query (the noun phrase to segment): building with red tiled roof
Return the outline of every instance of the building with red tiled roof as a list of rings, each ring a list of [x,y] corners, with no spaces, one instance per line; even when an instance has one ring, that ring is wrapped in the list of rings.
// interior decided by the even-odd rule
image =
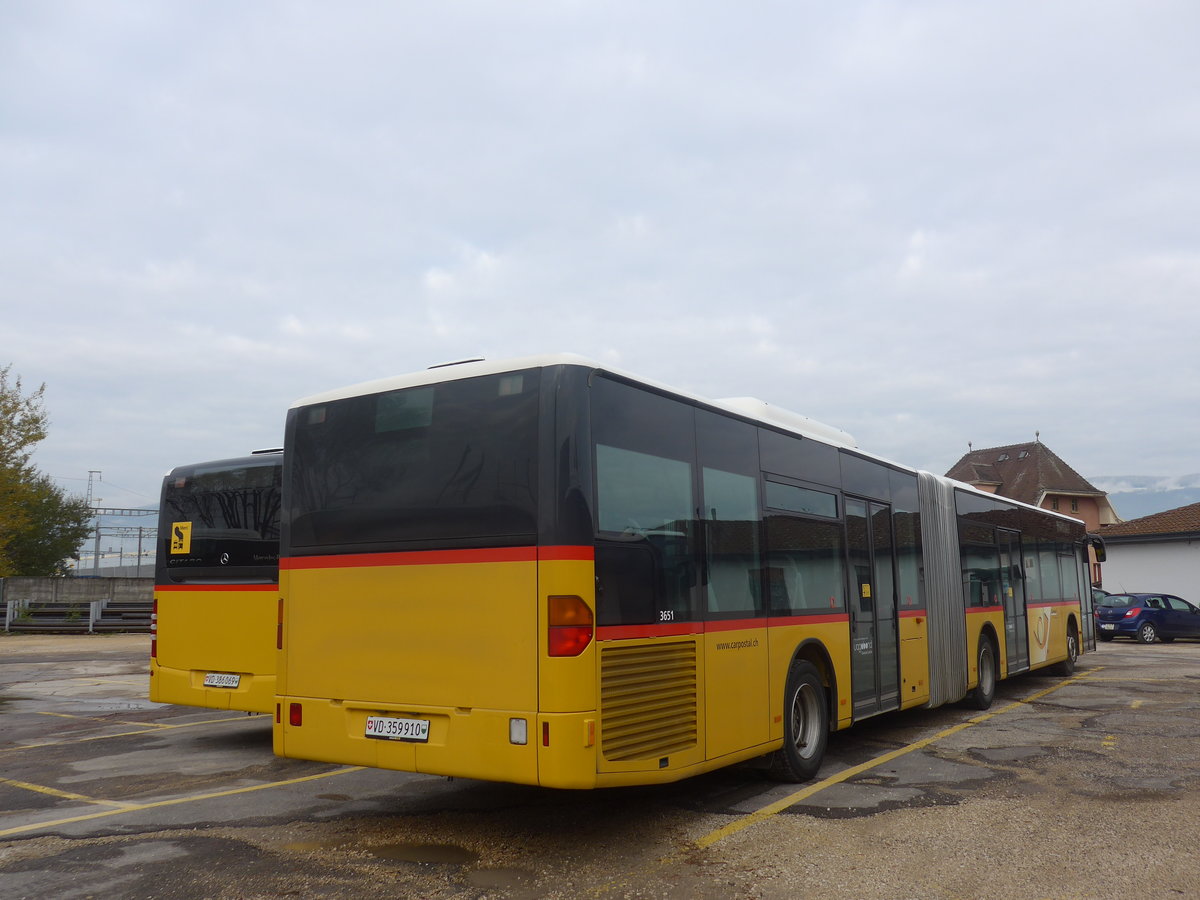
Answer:
[[[1104,588],[1111,592],[1152,592],[1173,593],[1200,604],[1200,502],[1102,528],[1100,532],[1106,545],[1107,557],[1103,572]]]

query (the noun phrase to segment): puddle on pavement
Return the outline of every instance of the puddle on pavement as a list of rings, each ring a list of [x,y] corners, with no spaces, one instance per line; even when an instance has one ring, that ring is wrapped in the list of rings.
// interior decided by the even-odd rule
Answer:
[[[371,846],[364,848],[367,853],[381,859],[420,863],[455,864],[468,865],[478,861],[478,853],[453,845],[398,843]]]
[[[529,886],[535,880],[532,873],[524,870],[512,868],[473,869],[466,874],[465,879],[470,886],[487,890],[511,890]]]

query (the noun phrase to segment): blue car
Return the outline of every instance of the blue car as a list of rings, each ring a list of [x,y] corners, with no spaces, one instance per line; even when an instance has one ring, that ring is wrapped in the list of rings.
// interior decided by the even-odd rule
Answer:
[[[1119,636],[1131,637],[1149,645],[1157,639],[1169,643],[1179,637],[1200,637],[1200,608],[1176,596],[1156,593],[1135,593],[1131,594],[1115,594],[1100,598],[1096,603],[1095,614],[1098,638],[1103,641],[1110,641]]]

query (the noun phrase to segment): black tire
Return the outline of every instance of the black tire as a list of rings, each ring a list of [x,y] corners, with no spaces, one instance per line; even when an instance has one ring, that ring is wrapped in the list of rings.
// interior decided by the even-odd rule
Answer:
[[[1170,643],[1175,640],[1175,636],[1165,636],[1160,634],[1158,637],[1159,640],[1164,643]]]
[[[1056,665],[1056,673],[1063,676],[1071,676],[1075,671],[1080,649],[1078,633],[1075,623],[1073,621],[1068,624],[1066,640],[1067,646],[1067,658]]]
[[[1098,639],[1102,642],[1110,642],[1114,640],[1114,635],[1110,633],[1098,633]]]
[[[980,710],[986,710],[992,705],[995,695],[998,678],[998,663],[996,650],[993,642],[989,636],[981,635],[977,651],[978,673],[978,684],[967,696],[966,701],[970,706]]]
[[[771,775],[780,780],[799,783],[810,780],[815,777],[823,760],[829,734],[829,709],[826,689],[815,666],[807,661],[797,661],[792,666],[788,675],[784,698],[783,718],[784,740],[783,747],[772,756]]]
[[[1136,639],[1140,642],[1146,644],[1150,644],[1154,643],[1157,637],[1157,630],[1153,623],[1149,621],[1144,621],[1138,628],[1136,634]]]

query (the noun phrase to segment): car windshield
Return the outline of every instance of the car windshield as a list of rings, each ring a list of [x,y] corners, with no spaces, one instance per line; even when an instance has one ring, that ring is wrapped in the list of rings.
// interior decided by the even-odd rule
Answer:
[[[1102,607],[1125,608],[1139,605],[1139,600],[1135,597],[1127,595],[1110,595],[1100,599],[1098,605]]]

